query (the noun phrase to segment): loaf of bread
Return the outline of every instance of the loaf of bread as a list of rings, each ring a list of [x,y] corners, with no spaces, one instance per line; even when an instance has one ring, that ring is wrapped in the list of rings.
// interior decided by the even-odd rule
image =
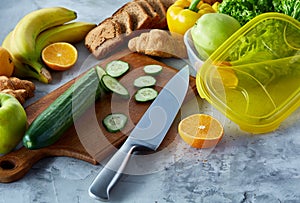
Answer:
[[[109,51],[110,50],[115,48],[118,44],[122,42],[122,29],[120,23],[119,23],[115,21],[110,18],[105,20],[94,29],[89,32],[86,36],[85,40],[85,44],[89,51],[93,53],[93,55],[97,57],[98,59],[98,56],[105,56]]]
[[[133,32],[138,30],[159,29],[167,29],[166,13],[169,6],[173,4],[176,0],[132,0],[119,8],[119,9],[112,14],[112,16],[106,19],[99,23],[97,27],[93,29],[86,35],[85,40],[85,45],[90,52],[98,59],[103,58],[109,54],[115,49],[123,44],[123,42],[135,36]]]
[[[150,5],[151,5],[155,12],[159,15],[159,19],[156,23],[155,27],[154,28],[162,29],[166,29],[167,27],[166,12],[168,7],[164,7],[166,6],[162,3],[164,1],[156,0],[147,0]]]
[[[172,35],[168,31],[159,29],[153,29],[148,32],[143,33],[139,36],[133,38],[129,40],[128,44],[128,48],[133,52],[136,52],[148,55],[161,57],[164,58],[168,58],[172,57],[177,58],[187,58],[187,52],[185,44],[184,46],[183,38],[180,34],[176,35],[174,32]]]

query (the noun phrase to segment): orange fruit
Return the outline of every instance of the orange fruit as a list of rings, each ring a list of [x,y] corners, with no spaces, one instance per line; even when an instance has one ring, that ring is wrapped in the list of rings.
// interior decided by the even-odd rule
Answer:
[[[193,114],[181,120],[178,126],[178,132],[181,137],[186,143],[195,148],[208,148],[216,146],[221,139],[222,139],[224,132],[223,127],[220,122],[211,116],[210,115],[202,114]]]
[[[58,42],[49,45],[43,49],[42,54],[42,58],[45,64],[50,68],[54,70],[61,71],[67,70],[74,66],[77,60],[78,56],[77,50],[72,44],[64,42]]]
[[[232,69],[226,69],[218,68],[217,70],[218,74],[217,74],[218,76],[216,77],[220,77],[222,82],[225,87],[232,87],[234,88],[238,86],[238,79],[235,73]]]
[[[14,69],[14,65],[12,57],[9,51],[6,49],[2,47],[0,47],[0,74],[1,76],[5,76],[9,77],[12,76]]]

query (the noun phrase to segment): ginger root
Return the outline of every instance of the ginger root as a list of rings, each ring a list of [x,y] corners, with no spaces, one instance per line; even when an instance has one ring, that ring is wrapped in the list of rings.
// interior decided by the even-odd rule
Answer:
[[[174,33],[171,35],[168,31],[164,30],[157,29],[153,29],[148,32],[143,33],[139,36],[133,38],[129,40],[128,45],[129,50],[133,52],[136,52],[152,56],[164,58],[172,58],[170,57],[179,58],[187,58],[187,52],[186,48],[184,44],[183,37]]]
[[[14,77],[0,76],[0,92],[6,93],[11,95],[18,99],[21,104],[24,104],[26,100],[26,99],[30,98],[34,96],[35,86],[31,81],[26,80],[22,80],[18,78]]]

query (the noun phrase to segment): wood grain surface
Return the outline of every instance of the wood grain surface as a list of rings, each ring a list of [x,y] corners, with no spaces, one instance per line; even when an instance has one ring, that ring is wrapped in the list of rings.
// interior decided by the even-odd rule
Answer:
[[[103,68],[107,62],[115,59],[119,59],[130,63],[130,71],[123,76],[119,80],[129,91],[130,95],[130,99],[124,99],[110,93],[102,94],[101,98],[96,101],[94,105],[89,108],[63,135],[56,143],[48,147],[36,150],[29,150],[23,147],[17,150],[0,157],[0,182],[7,183],[15,181],[23,177],[31,168],[34,164],[44,157],[59,156],[66,156],[82,160],[93,164],[97,164],[102,160],[112,153],[124,142],[129,134],[151,103],[149,102],[143,103],[139,103],[135,101],[133,96],[137,89],[133,85],[133,80],[138,77],[145,74],[142,67],[149,64],[159,64],[163,66],[163,72],[156,77],[157,83],[154,88],[160,91],[170,78],[176,74],[177,70],[147,56],[133,53],[117,55],[99,63]],[[26,108],[29,124],[61,94],[75,82],[76,78],[50,93]],[[102,121],[105,116],[113,112],[121,112],[127,115],[129,119],[125,129],[117,133],[108,133],[102,125]],[[172,142],[177,133],[177,127],[179,120],[176,119],[158,150],[162,149]],[[186,101],[195,96],[196,92],[195,78],[191,77],[189,90],[186,99]]]

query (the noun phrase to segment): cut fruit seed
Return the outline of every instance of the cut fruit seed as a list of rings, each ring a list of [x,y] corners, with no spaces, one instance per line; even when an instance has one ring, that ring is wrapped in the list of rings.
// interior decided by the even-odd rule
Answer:
[[[103,75],[101,79],[102,85],[103,83],[104,88],[110,91],[124,97],[125,98],[129,98],[129,93],[128,91],[118,80],[114,78],[109,75]]]
[[[106,70],[107,74],[111,76],[112,77],[119,77],[121,76],[128,71],[130,67],[128,63],[120,60],[115,60],[113,61],[112,61],[106,65]]]
[[[186,143],[195,148],[208,148],[216,146],[220,140],[221,140],[224,133],[223,127],[220,122],[211,116],[210,115],[202,114],[195,114],[187,117],[180,122],[178,126],[178,132],[181,137]]]
[[[78,56],[77,50],[72,44],[64,42],[57,42],[59,43],[54,43],[49,45],[43,49],[42,54],[42,59],[45,64],[50,68],[54,70],[61,71],[67,70],[74,66],[77,60]]]
[[[162,69],[162,66],[161,65],[151,64],[149,65],[144,66],[144,71],[146,74],[153,75],[159,75],[157,74],[161,73]]]
[[[144,87],[146,88],[142,88],[137,91],[135,95],[135,100],[139,102],[144,102],[151,101],[155,99],[157,97],[158,93],[155,89],[148,87]]]
[[[122,130],[125,126],[128,120],[126,115],[121,113],[114,113],[106,116],[103,120],[103,124],[104,126],[107,130],[108,131],[113,133]]]
[[[156,79],[154,77],[150,76],[141,76],[137,78],[134,81],[134,86],[139,88],[148,87],[154,86],[156,83]]]

